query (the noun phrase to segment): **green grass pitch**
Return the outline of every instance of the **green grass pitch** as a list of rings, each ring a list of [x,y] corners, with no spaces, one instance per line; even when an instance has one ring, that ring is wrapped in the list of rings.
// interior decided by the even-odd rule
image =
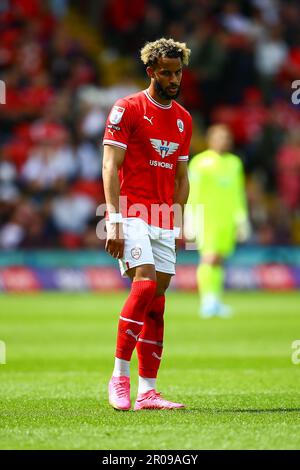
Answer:
[[[200,320],[197,315],[198,302],[196,293],[168,293],[167,300],[165,349],[157,388],[168,398],[184,402],[187,406],[186,410],[169,411],[117,412],[110,408],[107,402],[107,385],[112,369],[118,315],[127,292],[113,294],[47,293],[32,295],[0,295],[0,339],[6,343],[7,363],[0,366],[0,449],[240,449],[300,449],[300,365],[293,365],[291,360],[293,340],[300,339],[300,293],[226,293],[226,299],[236,310],[236,316],[229,320]],[[135,356],[132,365],[132,399],[136,398],[137,364]]]

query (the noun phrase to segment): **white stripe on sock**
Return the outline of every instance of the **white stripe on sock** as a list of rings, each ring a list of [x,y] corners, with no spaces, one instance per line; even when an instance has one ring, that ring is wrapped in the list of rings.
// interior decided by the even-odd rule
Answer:
[[[138,340],[139,342],[143,342],[148,344],[152,344],[154,345],[161,346],[162,348],[163,344],[161,342],[151,341],[153,340],[148,340],[140,338]]]
[[[120,316],[119,318],[124,321],[126,321],[134,323],[141,325],[144,325],[144,322],[140,322],[130,319]]]

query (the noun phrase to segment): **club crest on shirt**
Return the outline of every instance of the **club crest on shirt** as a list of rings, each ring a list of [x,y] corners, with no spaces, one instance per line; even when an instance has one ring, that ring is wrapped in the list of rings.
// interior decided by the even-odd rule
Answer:
[[[125,108],[118,106],[113,106],[109,119],[112,124],[117,124],[120,122],[125,111]]]
[[[138,260],[140,257],[142,253],[142,249],[139,247],[135,247],[131,249],[131,255],[133,259]]]
[[[164,141],[157,139],[150,139],[152,146],[161,157],[164,158],[171,155],[176,152],[177,148],[178,150],[179,145],[178,143],[170,142],[169,142],[165,140]]]
[[[181,119],[177,119],[177,124],[178,128],[181,133],[184,131],[184,124],[182,120]]]

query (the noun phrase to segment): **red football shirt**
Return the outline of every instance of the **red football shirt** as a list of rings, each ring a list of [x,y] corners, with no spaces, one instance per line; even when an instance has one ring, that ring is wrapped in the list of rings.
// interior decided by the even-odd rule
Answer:
[[[118,146],[126,150],[123,163],[119,172],[120,186],[120,196],[127,196],[127,208],[122,200],[121,207],[123,217],[140,217],[150,224],[166,228],[173,228],[173,217],[165,216],[173,204],[176,167],[178,161],[188,161],[189,149],[192,130],[192,122],[190,114],[174,100],[168,105],[163,105],[154,100],[146,90],[116,101],[107,120],[106,128],[103,141],[103,145],[113,145]],[[166,209],[164,212],[162,204],[164,204]],[[161,205],[161,212],[157,207]],[[165,212],[164,216],[160,215]]]

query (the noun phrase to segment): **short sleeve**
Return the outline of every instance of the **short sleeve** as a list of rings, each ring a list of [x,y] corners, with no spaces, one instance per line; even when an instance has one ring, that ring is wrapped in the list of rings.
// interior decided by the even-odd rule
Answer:
[[[178,161],[188,161],[189,157],[190,147],[191,138],[192,134],[192,119],[190,115],[188,113],[188,117],[185,121],[186,129],[185,134],[185,138],[182,144],[180,149],[180,153],[178,157]]]
[[[122,148],[126,151],[132,126],[132,110],[129,102],[124,99],[120,99],[113,106],[107,119],[103,141],[103,145],[113,145]]]

